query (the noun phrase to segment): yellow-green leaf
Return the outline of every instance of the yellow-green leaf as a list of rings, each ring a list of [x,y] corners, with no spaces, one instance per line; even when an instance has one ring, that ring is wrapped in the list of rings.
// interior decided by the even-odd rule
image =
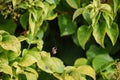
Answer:
[[[87,75],[91,77],[95,80],[96,80],[96,74],[93,68],[87,65],[84,65],[77,68],[77,70],[82,74]]]
[[[78,6],[79,2],[78,4],[76,0],[66,0],[66,1],[71,7],[76,9],[79,8],[79,4]]]
[[[106,24],[103,22],[96,24],[93,28],[93,35],[97,43],[101,45],[103,48],[104,46],[104,40],[106,32]]]
[[[119,33],[118,25],[114,22],[111,26],[112,27],[107,27],[107,34],[112,42],[112,43],[114,46],[116,42],[118,37]]]
[[[83,25],[81,26],[80,26],[77,32],[78,39],[80,46],[84,49],[85,49],[85,45],[89,39],[91,35],[92,29],[92,27],[84,25]]]
[[[76,10],[73,15],[73,20],[75,20],[78,16],[82,14],[84,10],[84,8],[80,8]]]

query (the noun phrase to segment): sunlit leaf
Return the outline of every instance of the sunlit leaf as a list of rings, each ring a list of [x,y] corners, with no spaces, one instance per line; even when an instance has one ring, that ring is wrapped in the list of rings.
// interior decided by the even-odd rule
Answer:
[[[56,73],[53,74],[57,79],[62,80],[63,80],[63,77],[60,75]]]
[[[52,57],[46,55],[46,53],[42,54],[42,57],[41,58],[45,65],[46,65],[46,69],[49,69],[53,72],[62,73],[64,70],[64,65],[62,61],[60,59]],[[47,54],[49,54],[48,52]]]
[[[11,60],[15,58],[20,55],[20,51],[21,47],[19,40],[14,36],[10,35],[5,35],[4,37],[3,35],[2,43],[1,41],[0,45],[3,49],[8,50],[9,59]],[[13,52],[12,53],[12,51],[13,51]]]
[[[33,8],[31,8],[30,10],[29,8],[29,12],[30,12],[32,17],[30,18],[33,18],[36,22],[38,20],[37,9]],[[30,16],[30,15],[29,14],[29,16]]]
[[[51,4],[55,3],[55,0],[45,0]]]
[[[90,17],[92,21],[92,27],[93,27],[97,24],[99,19],[100,19],[101,13],[99,12],[100,13],[96,12],[91,13],[93,12],[91,12]],[[91,14],[92,14],[92,15],[91,16]],[[93,16],[93,14],[94,14],[94,15]]]
[[[79,4],[80,0],[79,1],[77,0],[66,0],[66,1],[71,7],[76,9],[79,8],[80,5]],[[78,1],[78,2],[77,3],[77,1]]]
[[[34,36],[35,30],[35,21],[31,13],[29,13],[29,24],[32,36],[33,34]]]
[[[106,24],[103,22],[96,24],[93,28],[93,35],[97,43],[101,45],[103,48],[104,46],[104,40],[106,32]]]
[[[108,55],[110,54],[102,54],[98,55],[94,58],[92,63],[93,67],[95,70],[96,71],[100,70],[100,68],[106,64],[107,64],[112,61],[113,61],[113,58]]]
[[[87,75],[91,77],[95,80],[96,80],[96,74],[93,68],[87,65],[85,65],[78,67],[77,71],[78,70],[81,74]]]
[[[0,64],[1,70],[0,68],[0,72],[2,72],[6,74],[8,74],[12,76],[13,75],[12,71],[12,67],[8,65],[4,64],[2,64],[4,65]]]
[[[25,67],[25,72],[24,72],[26,76],[27,80],[37,80],[38,78],[38,73],[33,69],[29,67],[27,67],[26,69]]]
[[[20,50],[21,46],[19,41],[15,36],[9,35],[5,35],[7,36],[3,36],[2,42],[0,43],[1,47],[2,47],[7,50],[11,50],[17,53],[18,55],[20,52]]]
[[[76,10],[73,15],[73,20],[75,20],[78,16],[82,14],[84,10],[84,8],[80,8]]]
[[[113,22],[109,16],[110,15],[108,15],[105,13],[103,13],[103,16],[106,22],[108,27],[110,27]]]
[[[76,30],[77,26],[75,22],[72,21],[70,16],[68,15],[60,15],[58,18],[58,22],[60,30],[61,36],[64,36],[73,34]]]
[[[63,63],[60,59],[53,57],[52,56],[53,63],[51,67],[53,72],[62,73],[64,71],[64,67],[65,67]]]
[[[74,66],[77,67],[84,65],[87,65],[87,61],[88,62],[86,58],[79,58],[75,61]]]
[[[23,58],[20,62],[19,64],[22,66],[26,67],[31,65],[36,62],[37,62],[36,58],[31,55],[27,54],[24,56],[23,57]]]
[[[65,78],[65,80],[73,80],[75,79],[71,76],[66,75]]]
[[[17,0],[16,2],[16,0],[12,0],[13,7],[17,6],[16,5]]]
[[[110,16],[111,19],[113,20],[114,19],[113,12],[113,11],[110,5],[108,4],[101,4],[101,11],[105,13]]]
[[[1,53],[0,56],[0,72],[2,72],[6,74],[8,74],[12,76],[13,74],[12,73],[12,69],[9,65],[7,55],[3,53]]]
[[[29,8],[29,3],[25,1],[24,1],[18,5],[18,8],[27,9]]]
[[[52,11],[50,11],[47,16],[46,19],[47,20],[52,20],[56,18],[57,17],[57,13],[55,13]]]
[[[92,29],[92,27],[84,25],[83,25],[81,26],[80,26],[77,32],[78,39],[79,43],[83,49],[85,49],[85,45],[89,39],[91,35]]]
[[[109,29],[109,27],[107,27],[107,34],[111,40],[113,45],[115,45],[116,42],[118,37],[119,33],[118,25],[114,22]]]

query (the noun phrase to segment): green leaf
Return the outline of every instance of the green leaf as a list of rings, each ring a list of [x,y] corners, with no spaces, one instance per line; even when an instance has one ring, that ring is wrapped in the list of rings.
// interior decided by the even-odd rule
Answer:
[[[19,40],[14,36],[10,35],[5,35],[4,37],[3,35],[2,42],[1,41],[0,45],[3,49],[8,51],[7,54],[9,58],[9,60],[13,60],[14,59],[20,55],[20,51],[21,47]]]
[[[79,67],[76,69],[80,72],[79,73],[90,76],[92,78],[95,80],[96,80],[96,74],[93,68],[87,65],[84,65]]]
[[[53,72],[62,73],[63,73],[64,69],[65,66],[64,66],[63,62],[59,59],[55,57],[52,57],[52,61],[53,61],[51,68]]]
[[[54,57],[50,57],[49,54],[50,53],[42,53],[42,57],[41,58],[43,62],[46,66],[45,66],[47,71],[47,69],[49,69],[53,72],[62,73],[64,71],[64,67],[65,67],[63,63],[60,59]],[[47,54],[47,55],[46,56],[46,54]]]
[[[90,19],[90,15],[88,10],[87,10],[82,14],[84,19],[89,23],[87,24],[92,24],[92,20]]]
[[[86,58],[79,58],[75,61],[74,66],[76,67],[83,66],[81,65],[86,65],[88,61],[87,60]]]
[[[77,31],[76,33],[72,35],[73,42],[78,46],[79,46],[79,42],[77,36]]]
[[[112,57],[109,56],[109,54],[100,54],[102,55],[97,55],[93,60],[92,64],[95,70],[96,71],[100,70],[102,66],[107,65],[105,64],[109,64],[108,63],[113,61]]]
[[[2,72],[6,74],[8,74],[12,76],[13,75],[12,72],[12,68],[8,65],[9,63],[8,62],[8,58],[6,54],[2,53],[0,55],[0,72]]]
[[[50,11],[47,16],[46,19],[47,20],[52,20],[56,18],[57,17],[57,13],[55,13],[52,11]]]
[[[20,65],[26,67],[31,65],[35,63],[36,62],[37,62],[36,58],[31,55],[27,54],[25,56],[24,55],[22,59],[19,63]]]
[[[38,62],[41,58],[39,50],[35,48],[34,50],[34,48],[29,50],[25,49],[23,50],[22,55],[22,60],[18,63],[22,66],[29,66],[35,63],[36,62]]]
[[[110,5],[108,4],[101,4],[100,8],[102,9],[100,10],[110,16],[110,17],[113,21],[114,18],[113,13],[113,11]]]
[[[108,27],[110,27],[111,26],[113,22],[109,16],[110,15],[108,15],[105,13],[103,13],[103,16],[105,20]]]
[[[92,11],[94,12],[91,11],[90,17],[92,21],[92,27],[93,27],[97,24],[99,19],[100,19],[101,13],[102,12],[97,13],[99,12],[96,12]]]
[[[27,69],[26,67],[24,71],[26,72],[24,72],[26,76],[27,80],[37,80],[38,76],[38,73],[33,69],[29,67],[27,67]]]
[[[80,0],[66,0],[66,1],[71,7],[76,9],[79,8],[80,4],[79,6]]]
[[[30,12],[33,19],[34,20],[36,21],[34,22],[38,21],[37,9],[33,8],[30,8],[29,11]],[[30,15],[29,14],[29,16],[30,16]]]
[[[1,47],[5,49],[6,50],[10,50],[18,54],[20,54],[20,50],[21,46],[19,41],[15,36],[9,35],[5,35],[7,36],[3,36],[2,42],[0,43]]]
[[[2,19],[0,18],[0,30],[4,30],[10,33],[10,34],[14,34],[17,26],[16,23],[12,19]],[[1,17],[1,16],[0,16]]]
[[[106,24],[103,22],[96,24],[93,28],[93,35],[97,43],[100,44],[103,48],[104,46],[104,40],[106,33]]]
[[[77,32],[78,36],[78,39],[79,43],[83,49],[85,49],[85,45],[89,39],[91,35],[92,29],[92,27],[90,26],[89,26],[84,25],[80,26]]]
[[[76,30],[77,26],[75,22],[72,21],[70,16],[68,15],[60,15],[58,18],[58,23],[60,30],[61,36],[64,36],[73,34]]]
[[[76,10],[73,15],[73,20],[75,20],[78,16],[82,14],[84,10],[84,8],[80,8]]]
[[[24,14],[20,16],[20,22],[24,30],[25,29],[26,31],[27,28],[27,24],[29,19],[29,15],[27,11],[25,14],[24,12]]]
[[[111,40],[113,45],[115,45],[116,42],[118,37],[119,33],[118,25],[114,22],[109,29],[109,27],[107,27],[107,34]]]
[[[103,54],[108,54],[107,50],[99,46],[93,45],[91,45],[89,49],[88,49],[86,53],[87,57],[88,60],[91,61],[92,61],[92,60],[96,55]]]
[[[53,73],[53,76],[60,80],[63,80],[63,77],[60,75],[56,73]]]
[[[118,0],[113,0],[114,8],[114,13],[116,17],[116,15],[119,7],[120,1]]]
[[[35,23],[36,24],[32,14],[30,12],[29,14],[29,25],[31,32],[32,35],[34,35],[35,31],[35,25],[36,27]]]
[[[15,7],[17,4],[17,0],[12,0],[13,7]]]
[[[55,0],[46,0],[48,3],[53,4],[55,3]]]

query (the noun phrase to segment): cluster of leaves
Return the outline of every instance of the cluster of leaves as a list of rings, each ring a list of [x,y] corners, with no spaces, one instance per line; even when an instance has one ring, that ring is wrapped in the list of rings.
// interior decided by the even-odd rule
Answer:
[[[0,17],[0,69],[0,79],[7,80],[14,80],[12,79],[18,80],[22,79],[23,80],[36,80],[39,78],[39,74],[43,71],[52,75],[57,79],[62,80],[84,80],[88,79],[99,80],[109,79],[107,80],[113,79],[117,79],[117,78],[113,76],[119,76],[119,72],[116,72],[115,66],[116,62],[109,54],[110,50],[112,47],[117,41],[119,34],[119,26],[117,23],[116,18],[119,6],[119,0],[109,0],[111,1],[97,0],[90,1],[84,0],[86,1],[78,0],[1,0],[0,3],[0,8],[1,12]],[[45,34],[47,30],[49,25],[48,26],[49,21],[50,21],[56,18],[57,17],[58,19],[58,24],[60,32],[61,37],[66,36],[72,36],[72,38],[75,44],[79,45],[85,50],[87,50],[86,54],[86,58],[80,58],[76,59],[76,60],[72,66],[68,65],[64,65],[63,61],[56,57],[52,57],[49,52],[43,51],[43,44],[45,43],[43,40],[44,34]],[[92,37],[94,37],[94,40],[101,46],[99,46],[92,44],[89,46],[89,50],[85,45]],[[18,27],[22,27],[22,33],[16,32]],[[110,38],[112,45],[111,44],[109,40],[106,42],[106,46],[104,45],[105,43],[105,39],[107,39]],[[119,65],[118,63],[117,68],[119,71]],[[108,35],[106,38],[106,34]],[[21,44],[23,43],[24,45]],[[23,46],[26,45],[25,47]]]

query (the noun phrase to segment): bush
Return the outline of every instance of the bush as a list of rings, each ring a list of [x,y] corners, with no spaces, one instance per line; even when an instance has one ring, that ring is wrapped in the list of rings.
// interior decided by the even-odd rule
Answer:
[[[119,17],[120,1],[118,0],[60,0],[1,0],[0,3],[0,61],[0,79],[7,80],[116,80],[120,79],[119,62],[120,57],[119,54],[120,47],[119,38]]]

